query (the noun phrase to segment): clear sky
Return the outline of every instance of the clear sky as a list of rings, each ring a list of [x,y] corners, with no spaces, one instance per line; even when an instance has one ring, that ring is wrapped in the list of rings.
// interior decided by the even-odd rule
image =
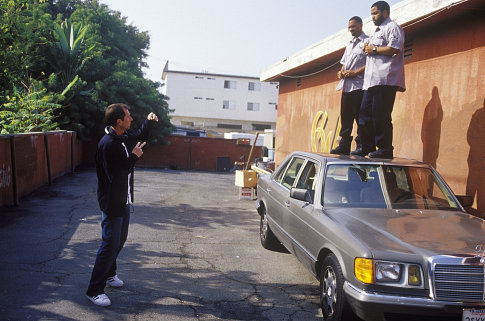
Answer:
[[[376,1],[358,0],[194,0],[99,0],[108,5],[110,9],[121,12],[129,24],[136,26],[141,31],[148,31],[150,35],[150,46],[148,59],[149,69],[145,70],[147,78],[160,82],[163,67],[168,59],[170,70],[177,70],[259,77],[261,71],[265,70],[287,57],[292,55],[347,27],[349,18],[356,15],[366,20],[370,15],[370,6]],[[401,0],[387,0],[391,7]]]

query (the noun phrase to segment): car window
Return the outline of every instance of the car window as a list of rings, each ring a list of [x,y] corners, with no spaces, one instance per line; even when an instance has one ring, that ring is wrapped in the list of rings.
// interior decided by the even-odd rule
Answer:
[[[281,165],[276,169],[276,174],[274,178],[274,180],[280,183],[284,175],[289,164],[290,160],[288,160]]]
[[[296,185],[296,188],[306,189],[314,191],[315,189],[316,180],[316,176],[318,171],[318,166],[314,162],[308,161],[304,168]]]
[[[373,208],[422,209],[456,210],[460,207],[454,200],[452,193],[433,172],[430,168],[421,167],[390,165],[335,164],[329,164],[326,170],[326,177],[323,190],[322,205],[326,207],[354,207]]]
[[[387,207],[383,193],[377,166],[338,164],[336,165],[328,165],[326,177],[324,184],[323,197],[323,205],[327,207],[355,207],[378,208],[383,208]]]
[[[441,183],[429,168],[413,167],[383,166],[383,173],[385,178],[386,188],[392,208],[408,208],[431,209],[438,209],[445,210],[449,209],[456,210],[458,206],[453,199],[448,188]]]
[[[299,171],[305,160],[303,158],[295,157],[291,160],[291,162],[282,179],[281,184],[289,189],[292,187]]]

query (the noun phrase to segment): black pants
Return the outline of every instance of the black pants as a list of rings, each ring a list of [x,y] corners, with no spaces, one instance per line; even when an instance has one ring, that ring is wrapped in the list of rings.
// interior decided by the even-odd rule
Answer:
[[[358,126],[359,122],[359,112],[364,92],[363,90],[355,90],[350,92],[342,92],[341,101],[341,109],[340,113],[341,119],[341,127],[340,134],[342,143],[350,143],[351,139],[350,137],[352,132],[354,120]],[[357,144],[361,143],[357,135],[356,140]]]
[[[89,296],[95,296],[104,293],[107,279],[116,275],[116,270],[117,266],[116,262],[117,258],[127,239],[130,216],[130,206],[126,205],[125,215],[118,217],[108,217],[103,211],[101,224],[102,230],[102,243],[98,251],[93,269],[89,286],[86,294]]]
[[[359,123],[358,130],[362,146],[366,150],[372,151],[377,147],[384,150],[393,150],[392,140],[393,138],[392,112],[397,89],[395,86],[380,85],[368,88],[364,93],[359,114]]]

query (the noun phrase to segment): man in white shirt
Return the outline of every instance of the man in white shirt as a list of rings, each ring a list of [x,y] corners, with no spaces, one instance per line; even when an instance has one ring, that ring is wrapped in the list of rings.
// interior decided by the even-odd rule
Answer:
[[[339,144],[336,148],[331,150],[331,154],[349,155],[350,149],[353,137],[351,136],[354,120],[355,120],[358,126],[359,115],[359,111],[363,95],[363,91],[364,73],[366,61],[366,55],[363,49],[364,44],[368,36],[362,31],[362,18],[355,16],[349,20],[348,29],[353,37],[347,45],[343,56],[340,62],[342,66],[337,76],[340,81],[336,89],[342,90],[340,120],[341,121],[340,140]],[[360,142],[358,135],[355,139],[358,147]]]
[[[359,136],[361,140],[361,147],[350,153],[353,155],[368,156],[372,158],[393,158],[393,149],[392,141],[393,131],[391,115],[397,91],[405,92],[404,69],[404,31],[398,24],[390,19],[390,8],[388,3],[384,1],[378,1],[371,6],[371,15],[374,23],[377,27],[375,33],[369,38],[369,42],[363,49],[367,56],[363,87],[364,94],[359,114]]]

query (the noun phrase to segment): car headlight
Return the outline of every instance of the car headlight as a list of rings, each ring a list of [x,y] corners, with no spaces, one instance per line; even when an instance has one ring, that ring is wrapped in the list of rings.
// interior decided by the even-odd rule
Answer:
[[[383,284],[401,287],[408,287],[410,286],[414,287],[423,285],[422,278],[422,271],[420,265],[396,262],[376,261],[372,259],[360,258],[356,258],[354,264],[354,272],[357,279],[362,282],[368,284]]]
[[[376,280],[378,282],[398,282],[401,278],[401,265],[397,263],[381,262],[376,262],[375,266]]]

